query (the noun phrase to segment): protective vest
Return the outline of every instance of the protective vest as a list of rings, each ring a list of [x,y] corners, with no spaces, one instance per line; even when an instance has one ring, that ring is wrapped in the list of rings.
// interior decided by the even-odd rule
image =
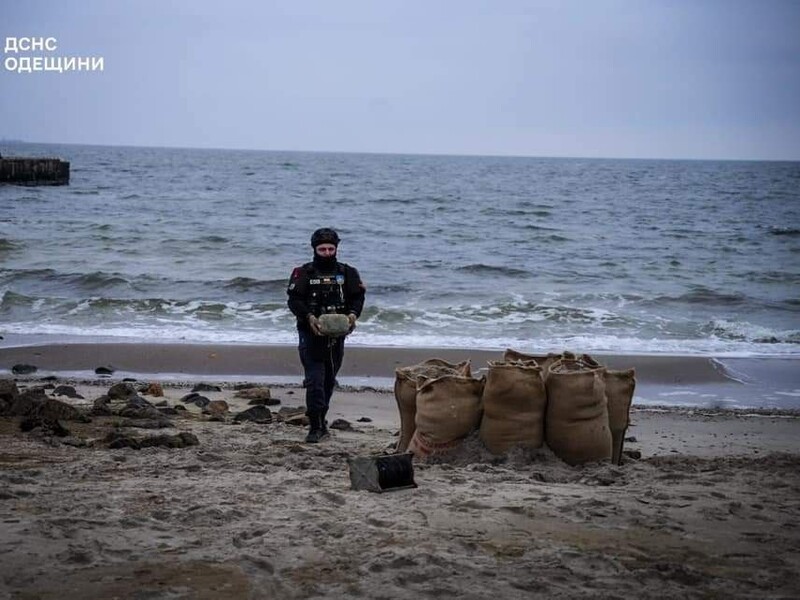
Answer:
[[[309,309],[316,316],[328,313],[346,313],[345,292],[345,270],[343,265],[339,264],[336,273],[321,273],[312,265],[308,268],[309,288],[307,299]]]

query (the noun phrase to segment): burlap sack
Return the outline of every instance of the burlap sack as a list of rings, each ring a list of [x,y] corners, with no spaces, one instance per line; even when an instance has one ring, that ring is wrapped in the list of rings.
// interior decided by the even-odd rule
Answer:
[[[546,394],[541,368],[532,363],[514,362],[489,362],[489,369],[482,396],[483,414],[480,426],[480,438],[491,453],[498,455],[503,453],[515,446],[538,448],[542,446],[544,431],[544,416],[546,405]]]
[[[559,458],[571,465],[611,459],[612,455],[612,439],[609,427],[607,403],[605,395],[605,371],[604,367],[590,368],[579,359],[561,359],[552,365],[546,383],[548,401],[545,422],[545,439],[547,444]]]
[[[534,361],[542,370],[542,378],[546,379],[550,367],[554,362],[563,357],[563,355],[559,354],[549,353],[545,355],[534,355],[522,353],[512,349],[506,349],[503,358],[504,362],[527,362]]]
[[[416,428],[415,422],[417,385],[426,378],[434,378],[447,374],[456,374],[468,377],[472,375],[469,361],[453,363],[437,358],[432,358],[416,365],[395,369],[396,376],[394,388],[394,393],[400,414],[401,424],[400,436],[396,448],[396,452],[402,452],[406,451]]]
[[[622,371],[615,371],[607,370],[605,376],[605,390],[608,407],[609,426],[612,437],[612,464],[620,464],[626,431],[629,425],[629,413],[633,398],[636,382],[634,368]]]
[[[481,399],[485,380],[455,375],[445,375],[435,379],[424,379],[417,388],[416,402],[417,408],[415,421],[416,429],[408,448],[416,457],[423,457],[441,450],[451,448],[480,425],[481,417]]]
[[[587,366],[591,368],[602,367],[600,366],[604,366],[591,356],[587,354],[582,354],[577,357],[578,360],[582,362]]]

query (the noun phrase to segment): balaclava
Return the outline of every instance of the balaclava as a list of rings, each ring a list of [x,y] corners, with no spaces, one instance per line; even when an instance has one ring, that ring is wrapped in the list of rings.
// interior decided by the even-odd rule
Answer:
[[[313,263],[316,268],[323,272],[332,270],[335,266],[337,261],[337,257],[336,253],[330,256],[321,256],[317,254],[316,247],[321,244],[332,244],[338,248],[340,239],[336,231],[330,228],[322,228],[315,231],[312,235],[311,240],[311,244],[314,249]]]

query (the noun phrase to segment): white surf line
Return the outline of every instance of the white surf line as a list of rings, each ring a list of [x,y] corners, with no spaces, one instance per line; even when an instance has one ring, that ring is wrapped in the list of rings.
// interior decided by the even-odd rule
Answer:
[[[738,383],[745,385],[753,382],[743,373],[737,372],[736,370],[726,365],[719,360],[712,357],[710,361],[715,370],[726,378]]]

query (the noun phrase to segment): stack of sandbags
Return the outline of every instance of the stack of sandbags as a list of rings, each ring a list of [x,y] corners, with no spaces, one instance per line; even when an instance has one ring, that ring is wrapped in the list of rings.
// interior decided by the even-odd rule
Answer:
[[[419,458],[452,450],[458,446],[462,440],[480,425],[482,412],[481,399],[485,380],[456,374],[450,374],[431,379],[424,379],[417,385],[416,402],[415,432],[407,449]]]
[[[502,361],[490,362],[486,379],[473,379],[468,361],[455,364],[436,358],[396,370],[395,394],[401,418],[401,431],[396,452],[410,450],[419,458],[453,449],[478,426],[481,441],[492,454],[500,455],[515,447],[539,448],[545,442],[558,457],[572,465],[611,459],[616,465],[620,462],[635,386],[635,370],[610,371],[589,355],[571,353],[534,355],[506,349]]]
[[[606,369],[604,373],[605,391],[609,425],[612,436],[612,463],[620,464],[626,431],[629,425],[629,414],[632,403],[636,382],[634,369],[623,370],[619,371]],[[537,355],[525,354],[512,349],[507,349],[504,354],[504,361],[512,361],[533,362],[542,368],[542,378],[546,381],[551,367],[559,360],[564,359],[577,361],[588,368],[596,368],[604,366],[588,354],[577,355],[566,351],[561,354],[550,353],[545,355]]]
[[[612,438],[610,429],[605,380],[606,368],[578,358],[562,358],[551,365],[546,383],[548,401],[545,422],[545,438],[548,446],[560,458],[571,465],[612,459]]]
[[[516,446],[538,448],[542,446],[544,427],[544,418],[547,401],[545,385],[542,375],[542,369],[534,360],[527,358],[521,361],[507,359],[501,362],[490,362],[482,397],[483,415],[480,425],[480,438],[491,453],[499,455]]]
[[[396,448],[396,452],[406,452],[416,429],[417,397],[417,389],[418,385],[428,379],[434,379],[446,375],[454,375],[466,377],[472,377],[469,360],[454,364],[436,357],[415,365],[399,368],[395,372],[396,376],[394,390],[395,397],[401,417],[401,425],[400,438]]]

